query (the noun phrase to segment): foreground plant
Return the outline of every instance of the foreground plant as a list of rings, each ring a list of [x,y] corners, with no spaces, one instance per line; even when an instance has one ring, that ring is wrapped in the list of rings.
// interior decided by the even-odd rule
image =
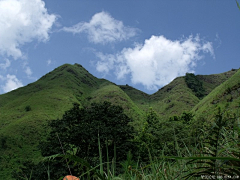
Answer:
[[[207,134],[205,134],[202,141],[198,149],[198,153],[191,157],[167,157],[170,158],[182,160],[190,160],[185,164],[192,167],[183,173],[182,177],[187,179],[195,177],[196,178],[202,177],[211,178],[218,178],[235,177],[239,177],[240,173],[240,152],[239,148],[240,146],[239,135],[240,129],[236,124],[237,120],[236,116],[231,116],[226,112],[222,113],[219,107],[216,116],[215,114],[215,119],[214,124]]]

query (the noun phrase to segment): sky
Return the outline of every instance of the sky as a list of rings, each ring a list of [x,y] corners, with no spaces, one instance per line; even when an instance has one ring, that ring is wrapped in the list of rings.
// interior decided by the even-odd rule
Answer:
[[[117,0],[113,1],[105,0],[15,0],[0,0],[0,95],[36,81],[47,73],[64,64],[80,64],[92,74],[98,78],[104,78],[119,85],[127,84],[151,95],[177,77],[190,73],[205,75],[220,73],[240,68],[240,13],[235,0],[204,0],[200,1],[186,0],[179,1],[175,0],[141,0],[137,1],[131,0]]]

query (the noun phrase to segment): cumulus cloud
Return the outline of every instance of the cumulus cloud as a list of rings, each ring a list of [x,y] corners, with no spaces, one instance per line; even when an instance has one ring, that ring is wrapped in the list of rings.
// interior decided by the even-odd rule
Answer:
[[[36,39],[41,42],[46,42],[49,38],[49,33],[53,24],[56,19],[56,15],[52,14],[48,14],[44,1],[40,0],[1,0],[0,3],[0,55],[4,56],[13,57],[14,59],[21,58],[23,55],[20,46],[32,41]]]
[[[0,76],[0,79],[6,82],[5,85],[2,86],[2,89],[5,93],[16,89],[23,86],[23,85],[20,80],[19,81],[15,75],[6,74],[8,75],[6,77]]]
[[[89,22],[81,22],[71,27],[65,27],[61,30],[68,32],[70,32],[74,34],[81,33],[87,33],[89,41],[97,44],[98,43],[104,44],[109,42],[113,42],[126,40],[136,35],[138,29],[125,26],[124,26],[123,22],[115,19],[109,14],[106,12],[99,12],[101,13],[96,13],[91,19]]]
[[[158,88],[167,84],[177,77],[183,75],[187,72],[193,72],[196,65],[197,61],[203,58],[205,53],[207,53],[214,57],[214,51],[211,42],[205,42],[201,40],[199,35],[195,36],[196,37],[190,36],[187,38],[180,40],[175,40],[173,41],[162,36],[153,36],[149,39],[145,40],[144,44],[137,44],[132,48],[126,48],[117,54],[107,54],[105,55],[101,53],[96,54],[99,59],[96,65],[96,69],[100,72],[107,73],[112,69],[115,73],[117,78],[120,79],[124,78],[126,75],[130,74],[131,80],[134,85],[139,83],[143,85],[150,90],[155,90]]]

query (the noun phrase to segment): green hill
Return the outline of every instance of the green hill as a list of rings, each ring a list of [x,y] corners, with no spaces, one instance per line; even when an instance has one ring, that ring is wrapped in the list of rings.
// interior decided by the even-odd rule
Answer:
[[[233,109],[237,107],[240,101],[239,97],[240,85],[239,81],[240,71],[234,70],[225,73],[213,75],[199,75],[195,77],[201,82],[205,92],[205,96],[202,100],[196,97],[193,91],[186,83],[185,77],[178,77],[170,83],[153,94],[149,95],[130,86],[126,85],[117,85],[104,79],[99,79],[93,76],[79,64],[69,65],[71,64],[65,64],[45,75],[37,81],[26,86],[5,94],[0,95],[0,177],[10,179],[10,174],[13,169],[17,169],[26,159],[38,161],[41,156],[37,147],[40,140],[44,139],[48,131],[45,126],[48,120],[56,119],[61,117],[65,111],[71,108],[73,102],[79,103],[81,107],[91,105],[89,103],[103,101],[105,100],[122,106],[126,114],[134,119],[133,125],[137,131],[142,125],[142,121],[145,117],[145,113],[151,106],[157,113],[161,119],[167,119],[171,116],[180,114],[185,111],[192,111],[197,115],[205,113],[207,109],[210,115],[216,105],[226,106],[226,104]]]
[[[150,100],[151,98],[151,105],[156,112],[161,115],[162,118],[165,119],[173,115],[179,115],[184,111],[188,111],[193,107],[199,102],[199,100],[187,86],[185,82],[185,81],[184,77],[178,77],[169,84],[162,88],[157,92],[152,95],[151,94]]]
[[[206,119],[210,120],[216,107],[221,107],[222,110],[225,111],[227,110],[232,113],[238,113],[238,111],[240,104],[240,68],[238,71],[234,70],[235,74],[231,76],[225,81],[210,92],[208,96],[207,96],[202,100],[194,107],[192,111],[196,114],[196,118],[200,117],[204,115],[205,119]],[[229,72],[223,74],[228,75],[231,73]]]
[[[191,89],[187,86],[185,76],[183,77],[179,77],[175,79],[170,83],[159,90],[155,93],[149,96],[150,100],[149,101],[149,106],[153,107],[154,110],[159,114],[162,119],[166,119],[170,116],[176,115],[180,115],[183,111],[188,112],[192,110],[196,105],[202,101],[202,100],[198,98],[195,94],[192,89]],[[206,96],[213,90],[221,84],[227,80],[237,72],[237,70],[232,70],[227,72],[219,74],[209,75],[197,75],[196,78],[201,82]]]
[[[48,73],[36,82],[8,93],[0,96],[0,134],[1,142],[0,151],[1,155],[0,160],[0,164],[1,171],[6,169],[15,168],[20,164],[22,160],[41,157],[37,149],[38,142],[44,137],[44,130],[42,126],[47,120],[52,119],[60,118],[64,112],[71,107],[73,102],[79,102],[85,98],[91,91],[97,88],[101,81],[91,75],[83,68],[79,65],[64,65],[59,67],[52,72]],[[29,106],[31,110],[25,108]],[[6,176],[0,174],[1,177]],[[5,171],[4,171],[6,173],[10,173]]]
[[[37,149],[38,142],[45,137],[46,130],[42,127],[49,120],[60,118],[64,112],[72,107],[72,103],[76,102],[80,104],[80,106],[87,106],[92,102],[106,100],[111,102],[114,104],[119,104],[124,107],[126,114],[134,118],[139,120],[143,118],[143,112],[118,86],[104,79],[99,79],[91,75],[88,71],[78,64],[71,65],[66,64],[57,68],[53,71],[47,74],[37,81],[26,86],[2,95],[0,95],[0,154],[2,155],[0,158],[0,177],[4,177],[11,171],[9,167],[16,168],[23,160],[30,159],[37,159],[41,156]],[[134,123],[135,126],[140,126],[139,123]],[[10,171],[6,171],[7,168]]]

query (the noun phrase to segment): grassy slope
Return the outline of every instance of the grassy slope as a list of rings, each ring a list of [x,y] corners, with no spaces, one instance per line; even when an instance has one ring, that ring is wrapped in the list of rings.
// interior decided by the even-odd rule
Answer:
[[[144,114],[143,110],[138,107],[134,102],[122,89],[117,86],[113,84],[111,84],[101,88],[96,91],[94,91],[91,95],[92,98],[90,102],[95,102],[108,101],[112,103],[112,104],[119,105],[123,107],[126,114],[130,117],[134,119],[134,123],[133,124],[136,129],[139,129],[141,126],[142,119],[144,118]]]
[[[233,69],[230,71],[218,74],[206,75],[198,75],[196,76],[200,79],[199,80],[203,82],[203,88],[205,89],[206,93],[206,95],[210,93],[211,91],[222,83],[226,81],[228,79],[234,74],[238,71],[235,69]]]
[[[198,99],[194,94],[191,89],[188,88],[185,82],[185,78],[183,77],[179,77],[175,79],[171,82],[171,83],[162,88],[157,92],[151,95],[150,96],[149,105],[152,106],[155,111],[160,115],[162,119],[166,119],[170,116],[176,115],[180,115],[183,111],[188,112],[192,110],[201,100]],[[197,75],[198,79],[203,82],[203,88],[205,89],[206,95],[206,96],[213,90],[221,84],[227,80],[237,72],[237,70],[232,70],[227,72],[219,74],[207,75]]]
[[[47,120],[52,119],[60,118],[67,109],[71,108],[73,102],[77,102],[84,103],[84,98],[92,91],[97,88],[99,81],[94,77],[88,73],[85,69],[78,65],[66,65],[61,66],[44,76],[36,82],[24,87],[0,96],[0,136],[1,140],[6,138],[5,149],[0,147],[1,158],[0,173],[4,169],[10,169],[10,167],[16,167],[19,162],[18,161],[39,157],[39,153],[37,150],[37,142],[44,137],[42,126]],[[31,111],[26,112],[25,107],[30,104]],[[6,175],[0,175],[0,177],[4,177]]]
[[[51,119],[60,118],[63,113],[72,106],[72,102],[78,102],[81,104],[85,103],[84,99],[94,90],[96,90],[101,82],[97,82],[98,79],[89,74],[84,68],[80,68],[76,65],[63,65],[51,72],[44,76],[36,82],[28,85],[24,87],[0,96],[0,106],[1,110],[0,119],[0,132],[20,131],[19,123],[27,121],[46,120]],[[25,108],[28,104],[31,108],[31,111],[26,112]]]
[[[150,96],[150,104],[157,113],[161,115],[162,119],[166,119],[170,116],[176,115],[180,115],[183,111],[188,111],[192,109],[199,101],[199,100],[187,86],[185,82],[184,77],[178,77],[169,84],[166,86],[162,88],[157,92],[154,94]]]
[[[120,87],[131,99],[138,107],[145,111],[147,111],[149,109],[150,105],[149,102],[150,104],[150,95],[147,94],[128,85],[120,85],[117,87]]]
[[[196,114],[196,118],[203,116],[207,119],[211,119],[215,110],[216,107],[219,106],[224,110],[229,110],[233,112],[237,113],[238,109],[239,109],[240,97],[240,68],[238,71],[227,80],[223,83],[217,87],[207,96],[194,107],[192,111]]]
[[[149,95],[130,86],[126,85],[121,85],[119,86],[132,100],[138,107],[145,111],[147,111],[151,106],[159,114],[162,119],[167,119],[169,116],[178,115],[185,111],[187,112],[191,111],[193,107],[201,101],[194,95],[191,89],[188,88],[185,82],[184,77],[178,77],[155,93],[151,95]],[[198,79],[203,82],[203,87],[205,90],[207,96],[211,91],[224,82],[237,72],[237,70],[232,70],[227,72],[219,74],[207,75],[197,75]]]

